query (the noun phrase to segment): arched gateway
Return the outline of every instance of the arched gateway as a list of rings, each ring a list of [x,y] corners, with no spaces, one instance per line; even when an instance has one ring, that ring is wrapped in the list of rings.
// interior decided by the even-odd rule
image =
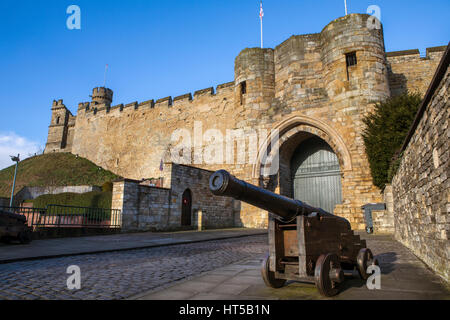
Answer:
[[[332,127],[319,120],[301,116],[295,116],[278,124],[272,131],[277,130],[279,137],[278,142],[273,146],[273,137],[269,137],[259,150],[258,161],[254,168],[254,178],[259,179],[261,186],[289,197],[303,201],[313,206],[320,207],[327,211],[333,213],[335,206],[342,203],[343,199],[342,180],[345,173],[352,170],[352,166],[350,154],[344,141]],[[266,164],[260,160],[267,154],[271,160],[275,154],[275,158],[280,159]],[[274,170],[266,169],[275,163],[278,167],[278,174],[273,175]],[[270,177],[266,176],[264,172],[272,172]]]

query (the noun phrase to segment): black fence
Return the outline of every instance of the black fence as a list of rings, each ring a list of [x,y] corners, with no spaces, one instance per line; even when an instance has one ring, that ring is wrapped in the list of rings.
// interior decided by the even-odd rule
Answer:
[[[77,207],[57,205],[50,205],[44,209],[38,208],[16,207],[0,207],[0,210],[25,216],[27,220],[28,225],[34,229],[39,228],[102,228],[117,229],[122,227],[122,215],[120,210],[112,209],[93,208],[85,207]]]

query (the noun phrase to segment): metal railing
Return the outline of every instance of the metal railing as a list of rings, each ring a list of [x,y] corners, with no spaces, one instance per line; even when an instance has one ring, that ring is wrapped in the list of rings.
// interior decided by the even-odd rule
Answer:
[[[30,227],[37,228],[72,228],[76,227],[83,228],[121,228],[122,222],[122,215],[120,210],[114,209],[108,209],[84,207],[78,207],[58,205],[49,205],[46,209],[38,208],[16,207],[0,207],[0,210],[25,216]]]

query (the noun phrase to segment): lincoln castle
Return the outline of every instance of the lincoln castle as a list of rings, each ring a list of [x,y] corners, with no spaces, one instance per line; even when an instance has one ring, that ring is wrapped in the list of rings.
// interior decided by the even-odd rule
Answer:
[[[81,156],[125,178],[114,184],[113,205],[123,211],[124,221],[130,229],[142,230],[170,226],[196,224],[201,215],[205,226],[228,226],[267,227],[268,214],[246,204],[226,199],[218,199],[208,192],[208,180],[211,170],[226,169],[243,180],[324,208],[348,219],[355,229],[364,229],[364,217],[361,206],[368,203],[386,202],[382,193],[373,183],[362,137],[363,126],[362,119],[372,110],[375,103],[407,91],[425,93],[444,53],[445,47],[428,48],[425,55],[416,50],[385,52],[383,28],[373,29],[367,22],[370,16],[363,14],[352,14],[332,21],[319,33],[293,36],[274,48],[249,48],[242,51],[235,60],[235,77],[231,82],[175,97],[113,105],[113,90],[102,87],[93,89],[92,101],[79,103],[77,114],[73,115],[61,100],[53,101],[52,116],[45,153],[66,152]],[[226,135],[226,130],[240,129],[244,132],[262,130],[279,132],[279,171],[275,174],[265,176],[264,163],[204,164],[181,165],[171,161],[170,151],[174,143],[171,138],[174,131],[180,128],[194,131],[194,123],[201,123],[203,130],[216,129]],[[264,148],[252,148],[251,141],[237,141],[235,148],[258,159],[272,152],[270,145],[258,142]],[[145,179],[160,181],[155,185],[145,185]],[[190,202],[188,212],[183,205],[185,199]],[[206,148],[215,141],[206,141],[202,147]],[[270,139],[259,136],[260,140]]]

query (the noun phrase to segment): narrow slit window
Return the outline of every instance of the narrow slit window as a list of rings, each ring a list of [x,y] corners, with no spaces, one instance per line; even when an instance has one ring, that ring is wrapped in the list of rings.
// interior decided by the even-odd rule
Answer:
[[[346,54],[346,59],[347,67],[348,67],[352,66],[357,65],[357,61],[356,52],[354,52]]]
[[[247,90],[246,81],[244,81],[240,83],[240,104],[243,105],[244,103],[244,96],[247,92]]]
[[[241,83],[241,94],[246,94],[247,92],[247,90],[246,81],[245,81]]]
[[[347,81],[351,80],[350,79],[350,76],[349,67],[355,66],[357,65],[357,61],[356,52],[353,52],[346,54],[346,61]]]

